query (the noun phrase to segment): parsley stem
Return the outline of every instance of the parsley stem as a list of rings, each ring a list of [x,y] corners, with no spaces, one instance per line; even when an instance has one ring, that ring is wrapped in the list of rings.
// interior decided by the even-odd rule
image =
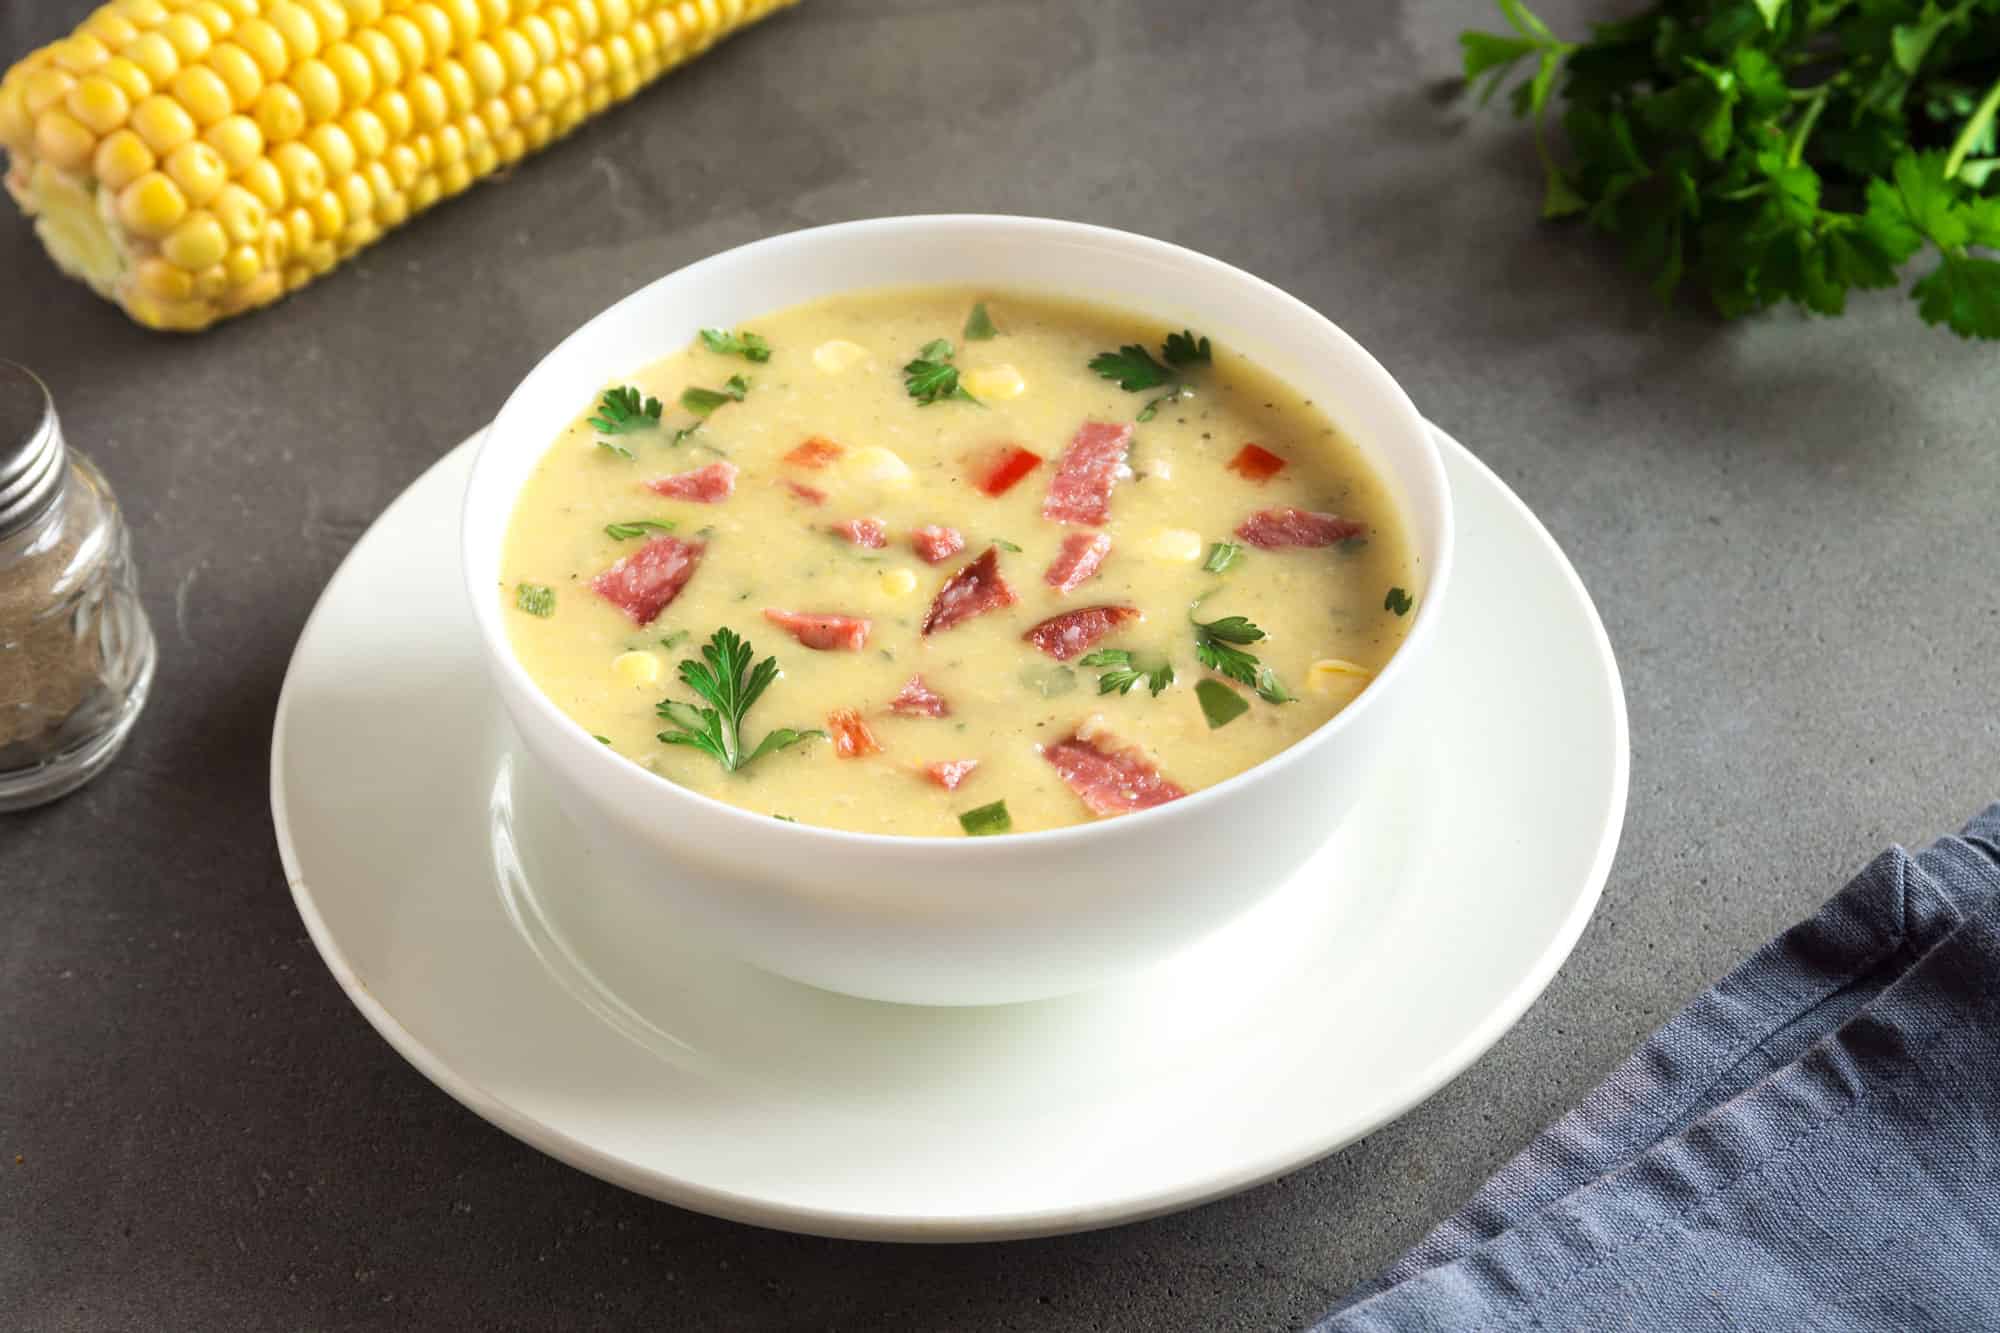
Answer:
[[[1822,84],[1814,92],[1791,135],[1786,156],[1786,163],[1794,167],[1800,164],[1805,144],[1828,101],[1828,85]]]
[[[1945,179],[1949,181],[1955,178],[1974,144],[1991,124],[2000,108],[2000,81],[1996,81],[1989,89],[1961,130],[1950,148],[1944,170]]]

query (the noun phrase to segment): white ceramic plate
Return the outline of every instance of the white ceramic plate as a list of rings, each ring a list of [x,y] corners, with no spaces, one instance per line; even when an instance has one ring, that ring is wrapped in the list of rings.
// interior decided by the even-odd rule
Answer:
[[[1625,808],[1628,756],[1625,708],[1612,651],[1586,592],[1544,528],[1496,476],[1450,440],[1442,440],[1458,510],[1459,575],[1428,664],[1421,721],[1320,857],[1269,901],[1190,951],[1136,978],[1077,996],[999,1008],[927,1009],[874,1003],[801,987],[720,956],[634,885],[601,875],[520,756],[486,684],[457,566],[458,507],[472,450],[462,445],[415,483],[362,538],[332,581],[300,638],[279,703],[272,753],[272,804],[281,856],[304,922],[340,985],[392,1045],[449,1094],[512,1135],[603,1179],[701,1212],[799,1232],[899,1240],[1003,1239],[1087,1229],[1164,1213],[1262,1182],[1340,1147],[1409,1109],[1475,1060],[1525,1011],[1575,944],[1607,877]]]

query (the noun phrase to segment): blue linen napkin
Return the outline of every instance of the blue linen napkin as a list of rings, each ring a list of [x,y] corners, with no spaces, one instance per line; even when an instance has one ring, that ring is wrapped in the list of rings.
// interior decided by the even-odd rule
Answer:
[[[1916,857],[1897,847],[1883,853],[1818,913],[1773,940],[1662,1028],[1614,1074],[1491,1179],[1461,1210],[1313,1327],[1322,1331],[1511,1329],[1852,1330],[2000,1330],[2000,803]]]

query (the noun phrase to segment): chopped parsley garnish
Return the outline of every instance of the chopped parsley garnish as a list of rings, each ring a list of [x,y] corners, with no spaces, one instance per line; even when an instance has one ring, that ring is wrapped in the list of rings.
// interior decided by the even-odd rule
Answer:
[[[607,524],[604,529],[607,535],[616,540],[625,540],[644,537],[648,531],[667,533],[675,532],[676,524],[666,521],[644,520]]]
[[[970,836],[982,836],[1009,832],[1013,824],[1004,799],[962,813],[958,818],[962,828]]]
[[[1153,420],[1162,405],[1193,397],[1194,390],[1189,386],[1182,384],[1175,384],[1168,392],[1148,401],[1137,415],[1136,422],[1143,423]]]
[[[677,668],[682,682],[713,707],[698,707],[676,700],[661,700],[656,710],[675,729],[657,734],[662,743],[693,746],[713,756],[726,770],[737,771],[763,756],[812,737],[824,738],[824,731],[776,728],[746,753],[740,731],[746,714],[780,673],[776,657],[769,657],[752,667],[753,651],[749,643],[728,628],[719,628],[700,652],[705,660],[683,659]]]
[[[657,398],[643,397],[633,386],[620,386],[604,391],[596,416],[588,417],[588,424],[600,433],[614,435],[659,427],[662,405]]]
[[[742,402],[749,386],[748,381],[739,375],[730,377],[721,391],[692,386],[684,390],[680,397],[681,405],[698,416],[705,418],[717,408],[730,402]]]
[[[1196,684],[1195,693],[1211,730],[1220,728],[1247,712],[1250,705],[1238,693],[1220,682],[1212,679],[1204,679]]]
[[[603,449],[626,461],[635,461],[636,455],[628,448],[611,440],[598,440],[597,444],[599,448]],[[677,438],[675,443],[679,442]]]
[[[774,813],[772,817],[777,820],[796,824],[799,822],[796,818],[788,815],[778,814]]]
[[[1217,542],[1212,545],[1202,568],[1207,572],[1221,574],[1233,566],[1242,555],[1244,548],[1236,544],[1225,542]]]
[[[1406,615],[1413,607],[1414,601],[1404,589],[1398,586],[1389,589],[1384,604],[1384,609],[1400,616]]]
[[[541,618],[551,618],[555,611],[555,591],[547,585],[524,583],[517,584],[516,607],[523,612]]]
[[[1275,704],[1294,700],[1282,685],[1271,668],[1261,665],[1257,657],[1242,650],[1240,646],[1263,640],[1267,636],[1262,629],[1242,616],[1227,617],[1208,623],[1194,621],[1191,609],[1190,618],[1195,630],[1196,654],[1202,665],[1228,678],[1255,689],[1262,698]]]
[[[592,738],[606,746],[611,746],[612,743],[608,737],[594,733]]]
[[[978,400],[959,383],[959,370],[952,364],[954,353],[951,342],[946,339],[936,339],[924,345],[915,358],[903,367],[907,393],[921,405],[931,405],[943,400],[955,399],[978,404]]]
[[[1167,383],[1172,377],[1170,371],[1154,359],[1143,345],[1129,344],[1114,352],[1098,353],[1088,364],[1088,368],[1100,376],[1118,383],[1122,389],[1131,392],[1154,388]]]
[[[732,333],[726,330],[703,328],[700,332],[701,340],[708,349],[721,355],[740,355],[754,363],[768,362],[772,353],[769,343],[762,336],[746,331]]]
[[[989,539],[991,544],[1013,553],[1019,553],[1024,549],[1020,546],[1003,538],[994,537]]]
[[[1082,665],[1109,668],[1099,675],[1099,694],[1127,694],[1135,685],[1144,682],[1155,697],[1175,682],[1176,672],[1170,661],[1162,660],[1158,665],[1149,668],[1139,665],[1128,650],[1105,649],[1093,652],[1080,659]]]
[[[1163,346],[1163,357],[1169,365],[1177,367],[1199,363],[1206,364],[1212,361],[1211,341],[1206,337],[1198,337],[1190,330],[1179,333],[1171,333],[1166,336]]]
[[[662,647],[671,649],[688,638],[689,632],[683,629],[674,631],[661,637],[658,641]]]
[[[982,301],[973,306],[964,327],[962,336],[966,342],[989,340],[997,336],[999,332],[989,316],[985,305]]]

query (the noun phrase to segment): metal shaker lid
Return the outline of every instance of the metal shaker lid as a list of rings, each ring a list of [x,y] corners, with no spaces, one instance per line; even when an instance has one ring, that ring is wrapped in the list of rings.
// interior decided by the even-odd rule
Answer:
[[[52,400],[43,382],[23,366],[0,359],[0,538],[28,524],[52,502],[60,487],[64,461],[64,449]]]

